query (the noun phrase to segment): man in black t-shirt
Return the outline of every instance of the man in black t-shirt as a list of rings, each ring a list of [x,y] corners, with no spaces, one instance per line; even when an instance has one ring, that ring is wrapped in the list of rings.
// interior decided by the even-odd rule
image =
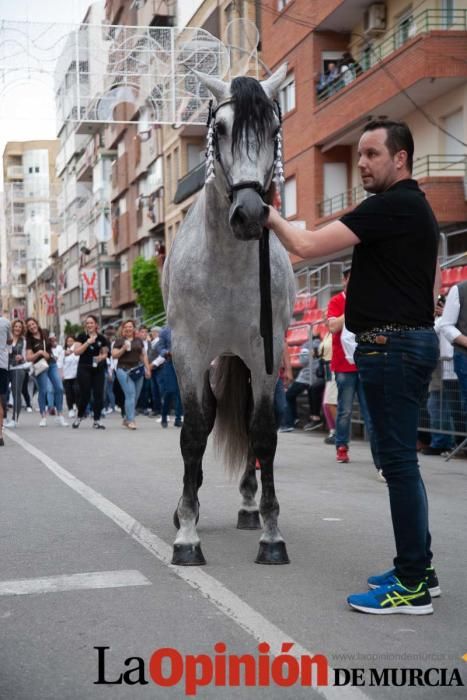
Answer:
[[[434,293],[439,232],[435,218],[425,196],[411,176],[414,146],[411,132],[405,123],[380,120],[367,124],[358,144],[358,165],[365,190],[373,195],[339,220],[312,232],[299,229],[288,223],[271,206],[268,223],[289,251],[303,258],[321,257],[354,246],[351,275],[347,293],[345,318],[347,328],[356,334],[357,348],[354,356],[363,386],[373,426],[378,459],[388,486],[397,554],[393,569],[367,579],[370,592],[348,596],[350,606],[363,612],[378,614],[396,613],[427,614],[434,612],[431,599],[441,594],[438,581],[432,565],[431,538],[429,530],[427,497],[417,461],[416,442],[420,402],[425,393],[439,354],[437,337],[433,329]]]

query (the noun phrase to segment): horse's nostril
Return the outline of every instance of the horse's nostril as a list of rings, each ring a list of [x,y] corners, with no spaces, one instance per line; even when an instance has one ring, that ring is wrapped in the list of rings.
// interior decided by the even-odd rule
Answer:
[[[244,211],[242,207],[238,207],[235,213],[236,218],[239,224],[240,223],[246,223],[247,219],[246,213]]]

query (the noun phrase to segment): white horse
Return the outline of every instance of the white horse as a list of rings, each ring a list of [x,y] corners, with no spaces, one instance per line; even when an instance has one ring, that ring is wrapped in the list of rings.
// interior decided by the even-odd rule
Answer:
[[[267,211],[264,201],[270,202],[274,189],[273,180],[274,168],[281,176],[280,155],[280,111],[273,99],[287,72],[285,65],[263,82],[247,77],[235,78],[230,84],[209,76],[196,74],[214,96],[208,135],[208,156],[206,184],[178,232],[164,267],[164,293],[168,322],[172,330],[172,355],[179,383],[184,411],[184,421],[181,433],[181,447],[185,468],[183,492],[173,519],[178,531],[174,544],[173,563],[181,565],[205,564],[196,527],[199,514],[198,491],[202,483],[202,460],[209,434],[216,422],[216,440],[231,471],[245,469],[240,484],[242,501],[237,527],[247,529],[261,528],[255,496],[257,488],[255,460],[261,464],[262,494],[259,511],[264,522],[257,562],[269,564],[289,563],[286,546],[278,527],[279,505],[274,490],[273,465],[277,441],[273,397],[283,350],[284,336],[292,313],[295,296],[294,276],[287,253],[274,234],[263,229]],[[270,256],[270,268],[265,264]]]

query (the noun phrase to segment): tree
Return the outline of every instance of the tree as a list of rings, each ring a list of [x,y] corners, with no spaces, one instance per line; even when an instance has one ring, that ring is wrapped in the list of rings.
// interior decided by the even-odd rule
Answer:
[[[164,306],[160,284],[160,278],[158,265],[155,258],[147,260],[141,256],[135,259],[132,269],[132,288],[136,294],[136,298],[138,305],[143,309],[143,320],[150,319],[164,313]]]
[[[65,319],[64,333],[65,339],[67,336],[71,336],[75,337],[84,330],[81,324],[75,324],[71,323],[68,319]]]

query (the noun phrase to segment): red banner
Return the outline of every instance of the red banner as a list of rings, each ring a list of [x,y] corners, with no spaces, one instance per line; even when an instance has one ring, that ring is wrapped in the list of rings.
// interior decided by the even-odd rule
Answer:
[[[82,287],[83,303],[94,301],[98,302],[97,291],[97,271],[94,269],[81,270]]]
[[[45,309],[46,316],[51,316],[55,314],[56,310],[55,305],[56,298],[54,292],[44,292],[42,298],[42,302]]]

